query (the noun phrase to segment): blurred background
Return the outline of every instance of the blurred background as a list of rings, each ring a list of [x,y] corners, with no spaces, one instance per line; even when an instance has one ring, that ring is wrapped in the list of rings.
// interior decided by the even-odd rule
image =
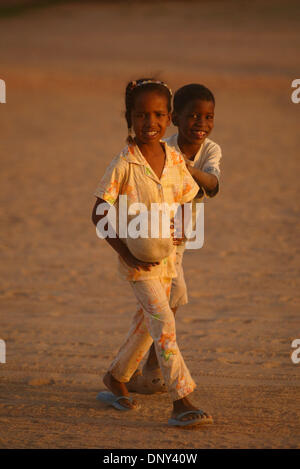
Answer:
[[[299,447],[299,368],[290,359],[292,339],[299,338],[299,119],[300,105],[291,103],[292,81],[299,77],[300,12],[299,1],[240,0],[166,1],[23,1],[0,1],[0,78],[6,82],[6,104],[0,104],[1,209],[1,305],[0,338],[7,342],[7,364],[0,364],[2,404],[0,418],[7,431],[0,438],[1,447],[142,447],[147,448],[248,447]],[[94,398],[101,387],[100,378],[114,356],[129,326],[135,303],[126,283],[118,278],[115,252],[97,238],[90,216],[95,199],[93,193],[108,163],[125,145],[124,93],[127,81],[150,75],[166,81],[173,90],[188,83],[202,83],[212,90],[216,99],[215,128],[210,138],[222,147],[220,194],[205,204],[205,239],[203,249],[185,254],[184,266],[190,300],[176,318],[179,344],[198,387],[194,398],[212,413],[218,425],[199,436],[191,431],[178,439],[177,433],[164,434],[170,406],[166,396],[142,397],[144,414],[125,417],[102,410]],[[123,426],[121,440],[114,430],[116,424]]]

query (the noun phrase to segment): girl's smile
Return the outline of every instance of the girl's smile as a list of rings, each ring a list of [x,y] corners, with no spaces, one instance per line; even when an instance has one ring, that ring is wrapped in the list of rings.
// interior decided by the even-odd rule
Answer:
[[[145,91],[136,97],[131,116],[133,129],[135,133],[135,139],[137,144],[144,144],[158,142],[163,137],[167,127],[170,125],[171,117],[167,107],[167,102],[166,97],[155,91]]]

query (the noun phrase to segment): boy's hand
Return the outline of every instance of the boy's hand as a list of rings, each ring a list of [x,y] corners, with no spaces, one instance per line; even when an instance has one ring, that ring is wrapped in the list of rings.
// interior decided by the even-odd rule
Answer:
[[[184,156],[184,161],[185,159],[186,166],[192,167],[194,166],[194,162],[185,157]]]
[[[204,189],[207,193],[213,191],[217,188],[218,184],[218,178],[213,174],[207,173],[194,166],[194,162],[184,157],[184,160],[186,164],[186,166],[191,175],[200,188],[204,188]]]
[[[179,237],[175,237],[175,233],[171,233],[171,235],[173,239],[172,242],[173,240],[173,245],[181,245],[185,243],[186,239],[186,237],[185,236]]]
[[[187,168],[191,175],[193,176],[194,170],[194,162],[186,158],[184,158],[186,165]]]

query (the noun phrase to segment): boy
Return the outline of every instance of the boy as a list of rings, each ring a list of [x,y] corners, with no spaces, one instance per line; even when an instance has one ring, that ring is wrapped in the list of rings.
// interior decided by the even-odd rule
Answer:
[[[188,169],[199,187],[198,193],[194,199],[193,203],[201,202],[205,195],[212,198],[219,192],[219,186],[221,150],[220,146],[208,138],[214,126],[214,116],[215,100],[211,91],[203,85],[197,84],[188,84],[177,90],[174,96],[172,119],[174,125],[178,128],[179,132],[164,140],[183,155]],[[127,386],[129,390],[142,393],[164,392],[165,388],[153,344],[152,345],[147,360],[143,368],[143,374],[138,370]],[[182,259],[185,248],[185,244],[177,246],[176,261],[177,277],[172,279],[170,306],[175,316],[178,307],[188,302],[187,291],[182,266]]]

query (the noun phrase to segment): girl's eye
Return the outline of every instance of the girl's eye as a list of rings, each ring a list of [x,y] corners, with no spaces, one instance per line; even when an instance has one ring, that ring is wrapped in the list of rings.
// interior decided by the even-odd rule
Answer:
[[[207,119],[212,119],[215,117],[212,115],[207,115]]]

